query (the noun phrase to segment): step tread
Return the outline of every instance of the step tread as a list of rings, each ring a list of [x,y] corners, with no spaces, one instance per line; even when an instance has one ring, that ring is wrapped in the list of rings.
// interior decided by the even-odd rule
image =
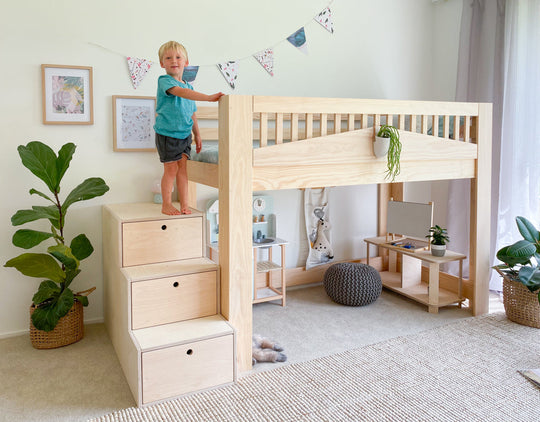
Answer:
[[[148,351],[171,346],[194,342],[206,339],[220,336],[233,334],[234,331],[227,321],[220,315],[212,315],[212,316],[167,324],[135,330],[132,331],[132,335],[136,340],[142,352]]]
[[[143,265],[122,268],[122,271],[130,282],[169,277],[217,270],[220,266],[213,261],[205,257],[196,258]]]
[[[104,206],[110,210],[114,214],[124,223],[128,222],[152,220],[165,220],[174,219],[193,218],[195,217],[200,218],[204,215],[201,211],[191,208],[192,214],[172,215],[174,216],[165,215],[161,213],[162,204],[146,203],[119,203],[117,204],[108,204]],[[172,204],[179,209],[180,206],[178,202],[177,202]]]

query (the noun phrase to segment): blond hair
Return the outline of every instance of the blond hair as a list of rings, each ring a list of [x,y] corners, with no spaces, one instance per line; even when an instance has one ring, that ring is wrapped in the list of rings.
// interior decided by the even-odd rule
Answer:
[[[184,55],[185,59],[188,60],[188,56],[186,48],[181,44],[175,41],[168,41],[161,46],[158,53],[159,57],[160,63],[163,61],[163,57],[167,51],[172,50],[174,51],[179,52]]]

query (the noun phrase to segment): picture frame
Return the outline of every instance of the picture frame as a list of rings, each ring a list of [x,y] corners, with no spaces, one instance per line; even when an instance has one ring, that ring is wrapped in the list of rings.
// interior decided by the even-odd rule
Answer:
[[[93,67],[83,66],[60,65],[48,64],[41,64],[42,82],[42,94],[43,124],[58,124],[89,125],[93,125]]]
[[[145,151],[152,152],[156,151],[155,142],[155,133],[153,128],[155,120],[156,97],[142,96],[126,96],[116,95],[112,97],[113,119],[113,150],[117,152]]]

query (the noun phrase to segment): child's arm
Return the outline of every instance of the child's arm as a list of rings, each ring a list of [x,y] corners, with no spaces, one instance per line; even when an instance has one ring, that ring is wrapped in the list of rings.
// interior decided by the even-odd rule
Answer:
[[[220,97],[225,95],[221,92],[209,95],[198,92],[187,88],[184,88],[177,86],[167,89],[167,93],[173,95],[184,98],[196,101],[206,101],[213,102],[218,101]]]
[[[199,153],[202,149],[202,140],[199,129],[198,125],[198,121],[195,113],[194,112],[192,116],[193,124],[192,129],[196,146],[196,152]]]

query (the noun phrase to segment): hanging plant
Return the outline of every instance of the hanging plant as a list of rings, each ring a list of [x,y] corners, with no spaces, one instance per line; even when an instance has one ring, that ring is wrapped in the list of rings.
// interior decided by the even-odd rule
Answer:
[[[400,174],[400,158],[402,146],[400,139],[399,131],[395,127],[388,125],[382,125],[377,133],[377,137],[389,138],[389,145],[387,155],[387,168],[385,176],[385,180],[386,179],[390,178],[392,182],[394,181],[396,176]]]

